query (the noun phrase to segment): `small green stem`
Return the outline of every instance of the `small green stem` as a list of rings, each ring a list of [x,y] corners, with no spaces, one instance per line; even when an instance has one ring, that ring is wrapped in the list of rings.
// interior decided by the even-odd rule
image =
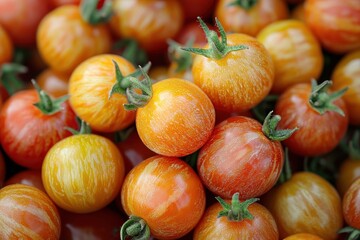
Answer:
[[[136,131],[135,127],[134,126],[130,126],[132,127],[129,127],[123,130],[115,132],[114,135],[115,142],[117,143],[125,141],[134,131]]]
[[[338,233],[347,233],[349,234],[347,240],[359,240],[360,238],[360,230],[358,229],[353,228],[353,227],[348,226],[346,227],[345,227],[338,231]]]
[[[2,65],[0,71],[0,79],[1,83],[10,95],[12,95],[17,92],[24,89],[25,87],[25,83],[24,85],[23,81],[16,75],[25,73],[29,70],[26,67],[17,63],[8,63]]]
[[[100,10],[97,7],[99,3],[99,0],[83,0],[80,7],[81,7],[81,14],[84,20],[89,23],[93,25],[104,23],[108,22],[110,19],[112,15],[112,1],[110,0],[106,0]]]
[[[171,61],[176,63],[177,67],[175,70],[176,73],[183,72],[191,68],[193,62],[193,58],[190,52],[182,51],[181,47],[182,47],[180,44],[172,40],[168,40],[168,46],[169,44],[168,53],[169,58]],[[194,42],[194,38],[192,36],[187,42],[185,46],[186,47],[192,47]]]
[[[121,240],[125,240],[128,236],[129,237],[133,240],[146,240],[150,239],[150,228],[142,218],[135,216],[130,216],[130,217],[122,226],[120,232],[120,236]]]
[[[113,49],[116,50],[122,50],[122,52],[121,56],[128,60],[136,66],[145,64],[148,62],[148,58],[146,52],[141,48],[136,40],[128,38],[126,38],[117,42],[113,45]]]
[[[91,132],[91,128],[85,121],[81,119],[80,130],[78,131],[72,128],[66,127],[64,128],[69,131],[74,135],[90,134]]]
[[[289,157],[288,148],[285,148],[284,155],[284,163],[282,171],[278,180],[278,184],[281,184],[287,181],[292,177],[292,172]]]
[[[273,111],[270,111],[268,115],[266,117],[263,124],[262,130],[263,132],[270,140],[275,141],[282,141],[290,137],[294,132],[298,130],[298,128],[277,130],[276,128],[281,119],[280,115],[276,115],[272,116]]]
[[[248,10],[252,8],[258,1],[259,0],[234,0],[234,1],[227,5],[230,6],[238,6],[243,8],[244,9]]]

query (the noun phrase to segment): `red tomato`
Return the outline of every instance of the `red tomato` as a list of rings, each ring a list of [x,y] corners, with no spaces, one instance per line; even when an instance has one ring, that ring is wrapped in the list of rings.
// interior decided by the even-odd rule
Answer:
[[[346,192],[343,198],[343,215],[345,220],[348,225],[358,230],[360,230],[360,211],[359,207],[360,205],[360,178],[358,178],[358,179],[354,181]]]
[[[2,25],[8,33],[14,44],[14,45],[19,46],[27,47],[35,45],[36,39],[36,32],[39,24],[43,17],[50,11],[50,7],[47,0],[16,0],[18,1],[10,0],[0,0],[0,25]]]
[[[6,173],[6,167],[4,159],[3,154],[0,153],[0,190],[3,185],[5,179]]]
[[[55,8],[60,6],[70,4],[75,5],[79,5],[81,1],[82,0],[50,0],[50,1]]]
[[[217,0],[181,0],[180,3],[181,4],[184,11],[185,19],[187,21],[194,21],[199,16],[204,19],[207,19],[212,16],[213,12],[214,12],[215,6]]]
[[[54,97],[60,97],[66,95],[68,92],[68,83],[70,76],[69,74],[58,73],[53,71],[54,70],[47,68],[49,69],[47,69],[43,71],[37,77],[38,86],[50,95]]]
[[[5,186],[13,184],[22,184],[30,186],[35,187],[40,190],[41,190],[46,193],[45,189],[43,185],[41,175],[41,171],[39,170],[24,170],[20,172],[19,172],[14,175],[13,175],[5,182]]]
[[[44,17],[39,26],[37,33],[37,46],[42,57],[47,64],[54,70],[58,72],[63,72],[70,73],[82,62],[88,58],[100,54],[110,52],[111,38],[110,33],[105,25],[99,25],[93,26],[84,21],[81,16],[79,7],[72,5],[67,5],[56,8]]]
[[[113,201],[120,190],[124,176],[124,164],[122,156],[115,144],[106,138],[92,134],[84,134],[82,135],[75,135],[62,140],[51,148],[45,158],[42,168],[42,180],[47,193],[54,202],[61,208],[74,213],[90,213],[101,209]]]
[[[72,134],[64,128],[66,127],[77,128],[76,116],[67,101],[61,104],[62,109],[55,113],[45,113],[33,104],[40,101],[38,93],[35,89],[19,91],[10,97],[5,103],[1,109],[0,114],[0,141],[3,148],[9,157],[18,164],[25,167],[35,169],[39,169],[48,150],[56,143],[62,139]],[[53,104],[53,109],[57,108]]]
[[[13,46],[12,42],[9,37],[6,31],[0,26],[0,66],[5,63],[10,62],[11,62],[13,55]]]
[[[324,239],[319,237],[319,236],[307,233],[296,233],[298,234],[294,234],[283,239],[286,240],[322,240]]]
[[[305,20],[311,29],[320,41],[323,46],[328,50],[335,53],[345,53],[356,49],[360,47],[360,2],[357,0],[307,0],[305,3]]]
[[[134,168],[126,177],[122,188],[121,195],[122,205],[126,213],[130,216],[136,216],[142,218],[150,228],[152,234],[155,238],[166,239],[176,239],[185,235],[193,229],[200,219],[205,209],[205,192],[200,180],[192,168],[183,161],[177,158],[166,157],[158,155],[150,158],[142,162]]]
[[[36,188],[20,184],[14,184],[0,189],[0,239],[14,240],[21,239],[59,239],[61,227],[60,222],[60,217],[57,208],[45,193]]]

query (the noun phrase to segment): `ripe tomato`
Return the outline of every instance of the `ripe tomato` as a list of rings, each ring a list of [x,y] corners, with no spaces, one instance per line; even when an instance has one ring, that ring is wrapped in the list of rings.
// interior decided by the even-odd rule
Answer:
[[[49,68],[41,72],[37,77],[37,81],[40,88],[41,88],[50,95],[54,97],[60,97],[66,95],[68,92],[68,83],[70,76],[69,74],[58,73]]]
[[[110,52],[111,38],[110,33],[105,25],[99,25],[93,26],[84,21],[81,16],[79,7],[72,5],[65,5],[55,9],[45,16],[43,20],[40,23],[37,33],[37,46],[42,57],[47,64],[54,70],[58,72],[63,72],[70,73],[82,62],[88,58],[100,54]]]
[[[152,87],[152,96],[148,103],[143,107],[137,109],[136,122],[136,126],[139,136],[145,145],[151,150],[159,154],[167,156],[180,157],[188,155],[198,150],[208,139],[214,127],[215,121],[215,110],[209,98],[201,89],[191,82],[182,79],[170,78],[155,83]]]
[[[142,162],[134,168],[125,178],[121,193],[121,197],[122,205],[126,213],[130,216],[136,216],[142,218],[150,228],[152,234],[155,238],[166,239],[174,239],[179,238],[185,235],[193,229],[200,219],[205,209],[205,192],[200,180],[192,168],[183,161],[177,158],[168,157],[157,155]]]
[[[294,234],[283,239],[286,240],[322,240],[324,239],[319,237],[319,236],[307,233],[296,233],[298,234]]]
[[[348,225],[355,229],[360,230],[360,208],[359,210],[360,202],[360,178],[358,178],[358,179],[354,181],[346,192],[343,198],[343,215],[345,220]]]
[[[338,175],[336,182],[336,186],[338,191],[341,196],[343,196],[350,186],[354,180],[360,177],[360,158],[355,159],[349,158],[343,161],[341,165],[339,170]]]
[[[0,190],[3,185],[5,179],[6,173],[6,167],[4,158],[2,153],[0,153]]]
[[[51,3],[54,8],[64,5],[70,4],[75,5],[79,5],[81,1],[82,0],[50,0]]]
[[[49,105],[47,110],[43,111],[33,104],[40,102],[39,93],[34,89],[20,91],[10,97],[5,103],[1,109],[0,114],[0,141],[3,148],[9,157],[15,162],[20,165],[28,168],[37,169],[41,168],[43,160],[48,150],[56,143],[72,134],[64,128],[66,127],[77,128],[76,117],[67,100],[60,105],[53,102]],[[41,100],[42,103],[49,101],[47,100]]]
[[[300,83],[310,83],[312,79],[317,79],[321,74],[323,66],[323,57],[320,45],[305,23],[295,20],[283,20],[271,24],[267,26],[258,34],[257,38],[265,47],[269,52],[275,64],[275,80],[271,91],[275,93],[281,93],[291,86]]]
[[[256,36],[259,31],[267,25],[271,23],[279,20],[288,18],[289,12],[286,3],[282,0],[268,0],[246,1],[223,0],[219,0],[216,7],[215,15],[223,25],[226,32],[241,33],[247,34],[251,36]],[[246,2],[253,2],[254,4],[249,6],[241,5]],[[235,3],[232,5],[230,4]]]
[[[360,126],[360,73],[360,50],[359,50],[349,53],[340,60],[340,62],[336,65],[332,75],[333,86],[332,87],[333,90],[339,90],[347,86],[349,87],[348,91],[344,94],[343,98],[349,111],[349,119],[351,124],[355,125]]]
[[[12,42],[9,37],[6,31],[0,26],[0,66],[3,64],[11,61],[13,56],[13,46]]]
[[[182,6],[184,12],[185,18],[185,20],[190,22],[196,20],[196,17],[200,16],[201,18],[206,19],[207,19],[212,16],[213,12],[214,12],[215,6],[217,0],[183,0],[179,1]]]
[[[46,156],[42,166],[42,180],[47,193],[54,202],[60,207],[71,212],[80,213],[88,213],[96,211],[104,207],[114,200],[116,196],[119,192],[124,178],[124,164],[122,156],[115,144],[106,138],[92,134],[81,134],[72,136],[62,140],[52,147]]]
[[[117,62],[123,76],[127,76],[135,71],[134,66],[128,61],[126,59],[116,55],[107,54],[103,54],[88,59],[78,66],[73,72],[69,81],[69,87],[70,103],[76,114],[82,119],[90,125],[92,129],[101,132],[112,132],[121,130],[133,123],[135,119],[135,111],[127,111],[121,106],[127,102],[126,96],[119,94],[115,94],[109,100],[109,93],[116,82],[116,77],[113,60]]]
[[[184,13],[179,1],[175,0],[169,0],[165,1],[161,0],[134,0],[130,1],[126,0],[114,0],[113,5],[114,16],[111,21],[111,26],[113,30],[119,37],[132,38],[138,41],[142,48],[149,52],[157,52],[165,50],[167,46],[166,44],[166,40],[175,36],[181,28],[183,23]]]
[[[24,170],[20,172],[19,172],[14,175],[13,175],[5,182],[5,186],[13,184],[22,184],[30,186],[35,187],[40,190],[41,190],[46,193],[45,189],[43,185],[41,175],[41,171],[39,170]]]
[[[317,37],[325,48],[330,51],[336,53],[345,53],[356,49],[360,47],[360,2],[357,0],[307,0],[304,5],[305,11],[305,20],[313,32]]]
[[[14,184],[0,189],[0,239],[16,240],[19,239],[59,239],[61,227],[60,222],[60,217],[57,208],[45,193],[36,188],[20,184]]]
[[[341,200],[337,192],[332,185],[318,175],[308,172],[296,172],[289,180],[270,191],[261,198],[263,203],[270,211],[274,217],[278,226],[281,239],[296,233],[304,232],[318,235],[318,236],[327,240],[335,240],[337,237],[337,231],[342,227],[343,221],[342,217]]]
[[[36,32],[39,24],[42,19],[50,10],[50,6],[48,1],[40,0],[19,0],[15,1],[11,0],[0,0],[0,25],[3,26],[16,46],[29,47],[35,45],[36,39]]]

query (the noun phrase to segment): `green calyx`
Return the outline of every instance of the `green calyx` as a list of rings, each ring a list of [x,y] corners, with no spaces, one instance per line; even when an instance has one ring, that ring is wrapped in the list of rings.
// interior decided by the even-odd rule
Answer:
[[[290,163],[288,151],[288,148],[285,148],[284,155],[284,163],[281,174],[280,175],[277,184],[281,184],[285,182],[291,178],[292,174]]]
[[[263,133],[271,140],[274,141],[282,141],[290,137],[294,132],[298,130],[298,128],[290,129],[285,129],[277,130],[276,128],[281,119],[280,115],[276,115],[272,116],[273,111],[270,111],[268,115],[265,118],[262,128]]]
[[[80,122],[80,130],[78,130],[78,131],[72,128],[66,127],[64,128],[69,131],[74,135],[89,134],[92,132],[92,131],[90,126],[83,120],[77,117],[77,121]]]
[[[138,65],[142,65],[148,62],[148,57],[145,51],[141,48],[136,40],[128,38],[124,38],[114,44],[113,49],[117,50],[121,49],[122,51],[121,56],[122,56],[136,66]]]
[[[238,221],[238,222],[243,220],[248,219],[252,220],[254,218],[252,214],[249,212],[248,207],[255,202],[259,200],[259,198],[252,198],[247,200],[243,202],[240,202],[239,197],[239,193],[235,193],[232,197],[231,204],[228,203],[220,197],[215,197],[216,199],[221,205],[224,209],[218,213],[218,218],[222,217],[226,217],[230,221]]]
[[[197,17],[198,21],[199,21],[202,28],[205,33],[209,45],[209,49],[193,48],[181,48],[182,50],[190,52],[204,56],[208,58],[215,59],[221,59],[227,55],[228,53],[245,49],[248,49],[248,47],[244,45],[242,45],[228,46],[227,41],[227,36],[221,24],[218,20],[219,19],[215,18],[217,28],[218,28],[220,34],[221,40],[219,40],[219,38],[218,34],[214,31],[209,29],[207,25],[203,21],[200,17]]]
[[[28,69],[24,66],[20,64],[16,63],[6,63],[1,66],[0,73],[0,81],[1,83],[9,94],[12,95],[18,91],[21,90],[25,89],[25,85],[23,81],[16,75],[26,73]]]
[[[346,87],[338,91],[331,93],[328,92],[329,87],[332,85],[332,81],[327,80],[323,82],[319,85],[317,84],[316,80],[312,80],[312,91],[309,100],[309,102],[312,108],[320,114],[323,114],[328,111],[334,111],[338,113],[342,116],[344,116],[344,112],[337,106],[332,102],[339,98],[347,91],[348,87]]]
[[[121,240],[124,240],[128,238],[128,237],[132,240],[146,240],[150,239],[150,228],[142,218],[135,216],[130,216],[130,217],[122,226],[120,232],[120,236]]]
[[[147,72],[151,66],[150,61],[144,68],[140,67],[133,73],[127,76],[123,76],[117,63],[113,59],[114,67],[115,65],[116,82],[113,86],[109,94],[109,100],[115,92],[127,96],[128,103],[124,104],[124,108],[129,111],[136,110],[137,108],[145,106],[152,96],[152,82],[150,78],[147,74]],[[144,76],[144,79],[140,81],[139,78],[140,76]],[[141,93],[138,93],[139,88],[141,91]]]
[[[98,9],[99,0],[83,0],[80,7],[81,9],[81,14],[84,20],[89,23],[93,25],[104,23],[108,22],[110,19],[112,15],[112,0],[105,0],[105,1],[100,9]]]
[[[346,227],[345,227],[338,231],[338,233],[347,233],[349,234],[347,240],[359,240],[360,238],[360,230],[358,229],[353,228],[353,227],[348,226]]]
[[[183,72],[191,68],[193,62],[193,58],[191,53],[186,51],[182,51],[182,46],[178,43],[172,40],[168,40],[168,46],[169,44],[168,53],[169,58],[171,61],[176,63],[177,67],[175,70],[176,73]],[[190,38],[186,44],[185,47],[190,48],[193,46],[194,42],[194,38]]]
[[[135,130],[136,132],[136,130],[135,126],[131,126],[127,128],[120,131],[116,131],[114,134],[114,141],[117,143],[125,141]]]
[[[48,94],[41,89],[34,79],[31,79],[32,83],[38,94],[40,101],[34,104],[43,114],[48,115],[52,115],[62,110],[62,109],[61,105],[70,97],[67,95],[53,100]]]
[[[352,138],[349,142],[349,155],[351,159],[353,159],[360,160],[360,131],[358,130],[356,130]]]
[[[246,10],[248,10],[252,8],[258,1],[259,0],[235,0],[229,4],[227,5],[230,6],[238,6]]]

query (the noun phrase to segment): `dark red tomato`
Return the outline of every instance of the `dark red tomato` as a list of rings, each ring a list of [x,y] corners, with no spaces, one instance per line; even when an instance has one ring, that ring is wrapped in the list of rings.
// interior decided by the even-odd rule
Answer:
[[[360,207],[359,209],[360,203],[360,178],[357,178],[351,185],[345,194],[343,198],[343,212],[344,218],[347,224],[356,229],[360,230]]]
[[[193,22],[190,22],[184,26],[182,28],[175,38],[175,41],[185,46],[189,41],[189,40],[193,40],[194,42],[194,46],[198,46],[201,47],[207,44],[207,40],[203,30],[199,27],[199,23],[195,21],[191,21]],[[210,30],[212,30],[216,31],[215,27],[209,24],[207,24]]]
[[[4,184],[5,186],[18,183],[38,188],[44,192],[46,192],[42,182],[41,173],[41,171],[39,170],[25,170],[20,172],[19,172],[9,178]]]
[[[3,185],[6,173],[6,167],[3,155],[0,152],[0,189]]]
[[[32,89],[18,92],[10,97],[5,103],[1,109],[0,114],[0,141],[3,148],[9,157],[18,164],[25,167],[35,169],[39,169],[48,150],[58,141],[72,134],[64,128],[69,127],[77,129],[78,125],[76,121],[76,117],[67,101],[61,104],[61,110],[53,114],[45,114],[33,104],[39,102],[39,97],[36,90]]]
[[[37,28],[41,20],[50,10],[50,6],[47,0],[46,1],[42,0],[0,0],[0,23],[6,30],[13,41],[14,45],[21,46],[31,46],[35,45],[36,35]]]
[[[75,5],[79,5],[81,1],[82,0],[50,0],[51,3],[54,8],[55,6],[55,8],[60,6],[62,5],[66,5],[70,4]]]
[[[185,17],[185,20],[191,22],[191,21],[195,21],[198,16],[199,16],[203,19],[209,19],[212,15],[215,9],[215,5],[217,1],[218,0],[181,0],[179,1],[183,8]]]

